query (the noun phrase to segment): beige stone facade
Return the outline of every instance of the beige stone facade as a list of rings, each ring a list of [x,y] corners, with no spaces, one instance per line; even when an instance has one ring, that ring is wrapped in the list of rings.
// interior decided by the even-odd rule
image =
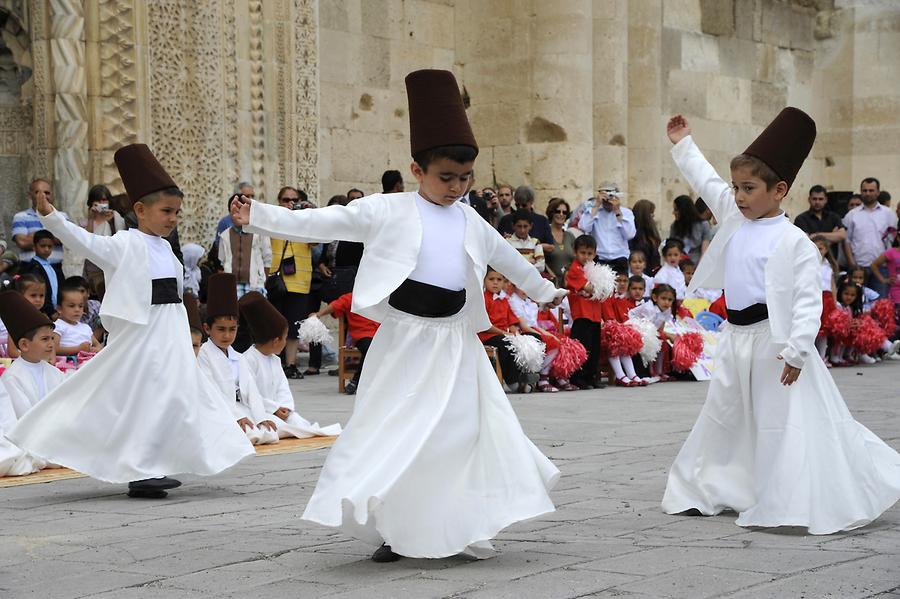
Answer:
[[[269,202],[282,184],[299,185],[321,202],[352,187],[379,192],[381,172],[398,168],[411,184],[404,74],[422,67],[452,68],[461,83],[482,152],[476,165],[477,184],[527,183],[536,187],[541,205],[556,194],[579,202],[603,180],[617,181],[626,191],[628,204],[645,197],[658,203],[658,219],[668,225],[671,198],[688,190],[670,161],[663,126],[668,115],[681,111],[691,119],[698,141],[723,174],[729,162],[786,103],[806,109],[819,123],[819,139],[786,204],[793,214],[804,208],[806,189],[815,182],[837,190],[855,189],[863,176],[881,177],[884,189],[900,192],[900,1],[873,0],[202,0],[0,0],[0,169],[8,184],[0,191],[2,230],[6,234],[12,213],[26,205],[23,189],[32,176],[51,177],[59,204],[75,215],[82,215],[88,187],[98,182],[122,190],[111,158],[116,147],[136,141],[148,142],[187,193],[183,238],[207,244],[235,182],[249,179]]]

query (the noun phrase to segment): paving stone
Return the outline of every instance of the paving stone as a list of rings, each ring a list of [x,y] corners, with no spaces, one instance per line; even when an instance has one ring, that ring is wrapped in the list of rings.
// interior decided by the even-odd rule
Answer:
[[[376,564],[369,559],[374,547],[300,519],[327,452],[320,451],[250,458],[216,477],[183,476],[184,485],[162,502],[135,501],[124,496],[124,487],[83,479],[0,489],[0,598],[183,599],[261,596],[308,597],[451,597],[455,598],[650,597],[879,597],[900,599],[900,505],[892,508],[873,524],[847,533],[816,537],[801,529],[747,529],[736,526],[733,512],[703,519],[663,514],[659,505],[669,467],[701,407],[707,384],[677,383],[644,388],[510,397],[524,428],[541,450],[553,456],[564,475],[552,493],[558,511],[505,528],[494,541],[496,556],[482,561],[464,557]],[[833,373],[858,420],[900,448],[900,411],[893,392],[900,364],[892,363],[864,369],[864,378],[846,369]],[[290,383],[311,415],[323,423],[346,422],[352,403],[337,395],[333,377],[315,377]]]

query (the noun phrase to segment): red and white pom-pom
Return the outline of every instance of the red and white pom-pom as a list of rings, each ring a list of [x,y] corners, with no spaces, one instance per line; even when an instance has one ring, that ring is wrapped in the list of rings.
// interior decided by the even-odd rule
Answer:
[[[588,357],[586,350],[582,344],[578,341],[569,337],[561,337],[559,352],[551,365],[551,375],[558,379],[568,379],[584,364]]]
[[[641,335],[643,343],[640,353],[643,363],[648,365],[655,360],[662,348],[662,342],[659,337],[658,328],[652,321],[642,318],[629,319],[625,324],[636,329]]]
[[[96,355],[96,352],[79,351],[76,357],[76,360],[79,366],[83,365],[84,363],[88,361]]]
[[[881,327],[884,331],[887,337],[892,337],[896,331],[896,316],[894,304],[892,300],[886,298],[880,299],[873,303],[869,313]]]
[[[830,312],[822,324],[822,329],[835,343],[843,345],[848,344],[851,333],[851,316],[841,309],[835,309]]]
[[[317,316],[313,315],[301,322],[298,333],[298,341],[306,343],[331,344],[332,337],[330,332]]]
[[[615,282],[616,276],[612,269],[607,265],[603,264],[588,263],[584,268],[586,277],[593,288],[591,299],[599,301],[604,301],[612,295],[615,289]]]
[[[531,374],[539,372],[542,366],[545,355],[545,344],[530,335],[516,334],[505,338],[506,343],[510,349],[514,358],[516,364],[523,373]]]
[[[887,337],[879,324],[872,318],[867,315],[863,315],[853,320],[851,329],[850,344],[851,347],[864,354],[871,354],[881,348]]]
[[[643,339],[637,329],[615,321],[604,321],[601,326],[601,346],[606,349],[609,355],[613,357],[627,356],[631,356],[640,352],[643,346]]]
[[[682,372],[690,369],[697,361],[702,353],[704,346],[704,341],[702,335],[696,332],[690,332],[678,336],[673,347],[671,364],[674,369]]]

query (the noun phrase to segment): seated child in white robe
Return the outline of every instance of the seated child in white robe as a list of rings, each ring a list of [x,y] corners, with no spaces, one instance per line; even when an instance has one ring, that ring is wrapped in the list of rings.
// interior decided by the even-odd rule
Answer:
[[[0,293],[0,318],[9,323],[9,341],[15,344],[20,354],[0,379],[2,390],[0,394],[0,463],[0,476],[22,475],[37,471],[48,465],[45,461],[29,455],[2,436],[11,430],[15,423],[62,382],[64,375],[56,368],[48,363],[47,359],[53,354],[55,339],[52,322],[22,295],[13,291]]]
[[[273,415],[279,438],[293,437],[302,438],[338,435],[341,431],[340,423],[326,426],[308,422],[295,411],[294,399],[279,359],[279,355],[286,345],[288,322],[267,299],[257,292],[250,292],[241,298],[239,305],[241,313],[248,324],[254,343],[240,358],[240,369],[246,368],[256,381],[255,389],[260,398],[253,397],[253,389],[246,389],[251,396],[245,399],[252,403],[260,399],[266,414]]]
[[[200,348],[198,358],[201,369],[220,393],[225,405],[253,445],[277,443],[279,439],[273,417],[265,414],[252,374],[246,365],[241,368],[240,359],[242,354],[232,347],[238,326],[237,280],[232,273],[218,273],[209,278],[207,310],[204,329],[210,337]]]

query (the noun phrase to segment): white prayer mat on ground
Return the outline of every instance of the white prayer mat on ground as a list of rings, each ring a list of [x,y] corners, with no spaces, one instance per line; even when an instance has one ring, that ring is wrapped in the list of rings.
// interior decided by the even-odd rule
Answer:
[[[255,447],[257,455],[274,455],[318,450],[330,447],[336,440],[337,436],[323,436],[325,437],[297,438],[288,438],[280,440],[278,444],[264,445]],[[29,475],[22,476],[0,477],[0,488],[42,483],[85,477],[87,475],[65,468],[58,468],[54,469],[45,469]]]

